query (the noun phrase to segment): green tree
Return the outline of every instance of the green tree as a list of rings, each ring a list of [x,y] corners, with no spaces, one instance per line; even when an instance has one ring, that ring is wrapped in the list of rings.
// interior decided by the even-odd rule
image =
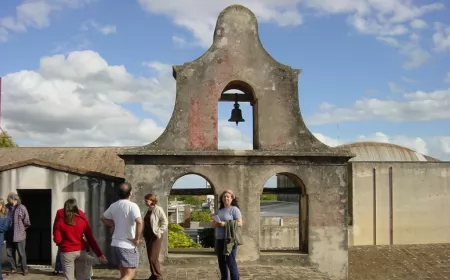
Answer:
[[[277,201],[277,195],[275,194],[263,194],[260,196],[260,200],[265,201]]]
[[[6,131],[0,131],[0,147],[18,147],[18,146],[8,134]]]
[[[173,223],[170,223],[168,229],[168,247],[171,248],[199,248],[202,246],[193,241],[184,231],[184,228],[181,226],[177,224]]]
[[[190,215],[191,221],[200,222],[208,222],[211,220],[211,216],[210,218],[211,211],[210,210],[202,209],[203,210],[198,210],[191,212],[191,217]]]
[[[182,201],[186,204],[188,204],[194,206],[200,206],[204,199],[204,196],[185,195],[178,195],[174,196],[170,196],[169,199],[170,200],[175,200],[175,197],[177,201]]]

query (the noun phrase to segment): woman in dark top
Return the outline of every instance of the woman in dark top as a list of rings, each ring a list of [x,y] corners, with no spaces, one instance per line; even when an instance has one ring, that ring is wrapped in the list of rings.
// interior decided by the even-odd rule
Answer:
[[[10,225],[10,221],[5,204],[4,200],[0,198],[0,252],[2,252],[2,248],[4,241],[4,236],[5,232],[9,229]],[[3,280],[2,273],[1,274],[2,268],[2,261],[3,263],[2,256],[3,254],[0,253],[0,280]]]
[[[151,276],[147,280],[157,280],[162,279],[162,274],[160,268],[159,258],[160,250],[162,242],[162,234],[167,230],[168,226],[168,221],[164,211],[160,206],[156,205],[158,200],[156,196],[152,194],[148,194],[144,197],[145,203],[148,208],[148,210],[144,218],[144,225],[143,234],[146,244],[148,260],[149,260]]]

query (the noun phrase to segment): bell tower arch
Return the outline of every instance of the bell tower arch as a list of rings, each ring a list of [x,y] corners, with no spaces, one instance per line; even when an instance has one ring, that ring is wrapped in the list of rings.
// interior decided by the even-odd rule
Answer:
[[[252,146],[253,150],[259,149],[258,126],[258,104],[254,90],[254,89],[249,83],[239,80],[233,80],[228,83],[223,89],[222,93],[220,96],[219,102],[233,103],[232,111],[230,109],[230,116],[227,121],[236,124],[236,126],[244,122],[252,127],[250,132],[252,137]],[[241,108],[242,103],[249,103],[251,110],[250,114],[251,120],[243,118],[243,111]]]

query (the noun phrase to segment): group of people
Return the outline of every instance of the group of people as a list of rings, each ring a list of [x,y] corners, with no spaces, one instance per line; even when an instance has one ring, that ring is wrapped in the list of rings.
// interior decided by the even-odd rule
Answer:
[[[10,193],[7,197],[7,203],[2,199],[0,199],[0,253],[4,244],[6,245],[6,253],[10,268],[9,274],[13,274],[17,273],[17,263],[16,256],[18,252],[21,271],[23,275],[28,275],[28,269],[25,247],[26,243],[26,231],[31,225],[27,208],[21,203],[17,193]],[[0,271],[2,271],[2,254],[0,254]],[[0,280],[3,280],[3,273],[0,273]]]
[[[139,251],[138,247],[142,239],[145,243],[151,274],[148,280],[163,280],[159,260],[163,234],[168,229],[168,221],[164,210],[159,206],[157,197],[153,194],[148,194],[143,198],[148,209],[143,219],[138,205],[130,200],[132,196],[132,186],[128,183],[122,183],[119,189],[119,200],[109,206],[100,218],[102,223],[109,228],[112,233],[111,251],[112,263],[118,267],[121,280],[129,280],[134,279],[139,263]],[[66,280],[86,280],[92,278],[92,265],[108,262],[94,237],[88,220],[84,212],[78,208],[76,199],[72,198],[66,201],[63,208],[58,210],[53,223],[53,239],[58,247],[57,261],[55,273],[61,270]],[[237,246],[243,244],[239,229],[242,225],[242,215],[235,194],[230,189],[221,194],[218,208],[212,217],[212,225],[215,229],[216,244],[215,248],[222,280],[239,280],[239,273],[236,260]],[[15,255],[18,250],[24,276],[28,273],[25,252],[26,229],[31,225],[26,207],[21,204],[17,193],[10,193],[7,205],[0,198],[0,249],[6,239],[7,254],[11,264],[11,273],[17,273]],[[87,250],[93,252],[95,256],[91,255]]]
[[[145,203],[148,209],[143,219],[138,205],[130,200],[132,193],[132,186],[128,183],[122,183],[119,189],[119,200],[109,206],[100,218],[102,223],[110,228],[112,234],[111,251],[112,263],[119,268],[121,280],[129,280],[134,279],[139,262],[139,245],[143,236],[145,240],[151,273],[149,280],[161,280],[162,276],[158,258],[162,241],[162,234],[168,229],[168,221],[163,209],[157,205],[157,199],[155,195],[149,194],[144,197]],[[76,200],[72,198],[66,201],[63,209],[58,210],[53,225],[53,240],[58,246],[58,253],[60,261],[55,269],[55,274],[61,269],[66,280],[86,280],[92,278],[92,266],[96,264],[106,264],[108,261],[99,247],[92,231],[85,213],[77,207]],[[87,249],[92,250],[95,256],[88,253]]]

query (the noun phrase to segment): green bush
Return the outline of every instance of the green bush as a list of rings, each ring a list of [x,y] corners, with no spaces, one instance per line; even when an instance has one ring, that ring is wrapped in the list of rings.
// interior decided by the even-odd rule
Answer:
[[[215,229],[213,228],[206,228],[198,231],[199,237],[199,241],[202,247],[205,248],[214,248],[215,246]]]
[[[275,194],[263,194],[260,196],[260,200],[265,201],[277,201],[277,195]]]
[[[200,222],[207,222],[211,221],[211,220],[210,216],[211,212],[210,210],[198,210],[191,212],[191,217],[190,215],[191,221]]]
[[[184,228],[178,224],[172,223],[168,225],[168,247],[171,248],[200,248],[201,246],[195,242],[184,232]]]

